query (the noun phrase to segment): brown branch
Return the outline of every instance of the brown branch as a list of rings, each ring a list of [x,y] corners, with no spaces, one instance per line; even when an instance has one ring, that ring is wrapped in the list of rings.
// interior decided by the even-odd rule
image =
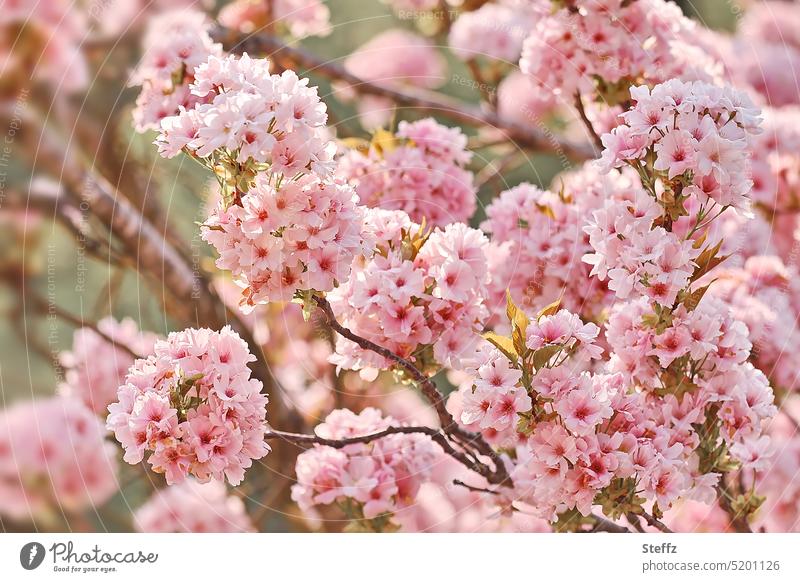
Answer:
[[[447,429],[453,423],[453,419],[447,410],[444,398],[435,386],[432,380],[421,371],[412,363],[388,349],[357,335],[339,323],[330,304],[324,297],[314,296],[314,301],[326,316],[327,324],[340,335],[355,343],[364,349],[371,351],[393,362],[408,373],[419,385],[423,393],[434,407],[443,429]]]
[[[458,426],[446,408],[444,397],[436,387],[432,380],[421,371],[411,362],[388,349],[357,335],[339,323],[330,304],[325,298],[315,295],[312,299],[325,315],[328,325],[343,337],[355,343],[364,349],[371,351],[391,361],[404,370],[419,386],[426,399],[433,405],[444,433],[451,437],[462,446],[469,448],[490,458],[494,465],[494,471],[482,463],[476,464],[470,461],[474,470],[483,476],[492,484],[500,484],[507,481],[509,477],[502,460],[481,435],[468,432]]]
[[[596,514],[591,514],[590,516],[595,522],[590,532],[622,533],[633,533],[629,529],[622,525],[616,523]]]
[[[646,533],[643,527],[642,527],[640,518],[635,514],[629,513],[625,515],[627,519],[634,529],[639,533]]]
[[[21,151],[31,154],[32,174],[37,170],[45,172],[61,183],[61,189],[53,203],[57,209],[63,204],[90,213],[120,244],[120,251],[126,254],[126,264],[146,280],[169,314],[183,325],[219,329],[229,323],[254,350],[257,360],[251,364],[254,376],[260,380],[271,397],[272,419],[281,420],[285,425],[300,428],[303,423],[296,411],[289,408],[280,396],[277,382],[271,372],[265,357],[241,316],[225,306],[205,274],[199,269],[194,269],[153,224],[103,176],[98,175],[88,161],[71,150],[61,137],[30,114],[25,114],[21,130],[17,135],[21,142]],[[0,118],[10,114],[8,107],[0,107]],[[77,233],[74,221],[69,229]]]
[[[586,128],[595,147],[602,152],[603,148],[602,141],[600,137],[597,133],[592,123],[589,119],[586,113],[580,92],[576,92],[574,100],[574,105],[578,113],[583,124]]]
[[[496,100],[496,90],[487,79],[486,80],[479,65],[475,58],[471,58],[466,61],[466,64],[474,81],[477,83],[479,92],[482,98],[490,107],[494,108]]]
[[[646,512],[643,512],[639,515],[652,527],[654,527],[664,533],[675,533],[662,522],[654,516]]]
[[[474,460],[464,453],[456,449],[441,430],[428,427],[416,426],[393,426],[372,434],[340,439],[329,439],[313,434],[302,434],[273,430],[268,431],[265,435],[266,440],[278,439],[301,445],[318,445],[327,446],[338,449],[354,444],[368,443],[395,434],[423,434],[428,436],[442,448],[446,454],[452,457],[469,469],[480,474],[488,479],[491,472],[487,466]]]
[[[354,444],[364,444],[395,434],[424,434],[433,437],[441,433],[437,430],[429,427],[415,426],[392,426],[378,432],[359,436],[340,439],[332,439],[321,437],[315,434],[303,434],[274,430],[269,430],[265,435],[266,440],[278,439],[297,444],[304,445],[320,445],[327,446],[338,449]]]
[[[246,35],[223,29],[217,29],[214,33],[216,40],[221,41],[233,53],[263,54],[289,67],[305,69],[309,73],[314,73],[331,80],[343,82],[357,93],[387,98],[397,105],[428,113],[437,114],[456,122],[475,127],[491,127],[502,131],[517,145],[536,151],[549,153],[555,151],[574,161],[583,161],[595,157],[592,148],[565,140],[558,140],[553,136],[534,128],[501,117],[495,112],[469,106],[455,99],[411,87],[396,88],[362,79],[350,73],[339,63],[324,60],[302,48],[287,45],[281,39],[263,32]]]
[[[31,184],[25,196],[18,190],[11,190],[8,194],[5,207],[12,208],[26,212],[32,210],[51,216],[63,226],[81,245],[83,250],[89,255],[101,261],[109,261],[120,266],[126,259],[105,242],[95,237],[78,208],[65,201],[59,190],[53,190],[49,188],[40,188],[35,185]]]
[[[452,484],[463,487],[473,492],[490,494],[494,495],[498,495],[500,493],[497,491],[488,489],[474,486],[468,484],[458,479],[454,479]]]
[[[29,295],[33,302],[35,307],[40,313],[53,315],[58,318],[71,324],[78,329],[83,328],[89,328],[117,349],[119,349],[127,353],[135,359],[139,359],[145,357],[143,354],[139,354],[123,343],[119,342],[99,328],[97,324],[89,320],[84,320],[62,309],[54,303],[48,303],[40,297],[33,295]]]

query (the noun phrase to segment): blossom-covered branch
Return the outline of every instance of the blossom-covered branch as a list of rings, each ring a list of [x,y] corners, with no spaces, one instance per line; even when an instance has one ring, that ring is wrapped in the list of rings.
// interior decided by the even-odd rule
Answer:
[[[433,406],[436,412],[443,431],[453,437],[460,444],[490,458],[495,466],[493,470],[482,463],[469,462],[469,466],[494,484],[502,484],[508,480],[509,476],[502,461],[496,453],[483,439],[481,435],[467,432],[457,425],[447,410],[445,400],[431,379],[427,376],[412,363],[389,350],[355,334],[340,324],[337,320],[329,302],[324,297],[314,296],[313,300],[326,316],[327,324],[339,334],[363,348],[373,352],[395,363],[405,371],[416,382],[427,399]]]

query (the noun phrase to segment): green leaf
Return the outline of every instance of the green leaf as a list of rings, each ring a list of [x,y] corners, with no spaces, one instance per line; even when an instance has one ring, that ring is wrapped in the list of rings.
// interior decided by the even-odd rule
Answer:
[[[562,350],[563,346],[561,345],[547,345],[535,351],[532,360],[534,368],[538,370],[546,366],[552,357]]]

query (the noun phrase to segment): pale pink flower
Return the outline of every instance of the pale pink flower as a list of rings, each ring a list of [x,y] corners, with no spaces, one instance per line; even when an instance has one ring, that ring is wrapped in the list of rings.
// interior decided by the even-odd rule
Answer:
[[[391,435],[365,443],[352,444],[340,449],[317,445],[301,454],[296,463],[297,482],[292,488],[292,498],[306,513],[315,506],[347,501],[357,505],[365,519],[370,520],[383,515],[391,516],[411,504],[424,480],[428,478],[435,465],[441,461],[443,452],[427,435],[409,433]],[[385,417],[376,409],[369,407],[357,415],[348,410],[335,410],[314,430],[326,438],[346,438],[371,434],[399,424],[391,417]]]
[[[140,355],[144,355],[151,351],[157,338],[155,334],[140,332],[135,322],[127,318],[119,322],[108,316],[97,323],[97,328],[103,335],[88,327],[81,328],[74,333],[72,350],[59,354],[59,361],[65,369],[65,381],[59,388],[59,392],[69,397],[80,399],[91,409],[97,413],[105,413],[109,404],[117,400],[117,390],[135,359],[128,350]]]
[[[102,505],[118,490],[117,462],[113,445],[106,440],[102,424],[91,410],[75,398],[51,397],[46,399],[15,403],[0,412],[0,514],[16,520],[35,520],[64,510],[77,512]]]
[[[604,420],[610,418],[613,412],[608,402],[599,401],[598,395],[594,393],[584,385],[569,392],[556,403],[556,409],[564,420],[566,428],[577,435],[583,435],[593,431],[595,426]]]
[[[136,531],[154,533],[204,533],[247,532],[254,530],[247,515],[243,501],[239,498],[228,494],[223,484],[219,482],[200,483],[193,479],[188,479],[180,484],[167,487],[154,493],[135,513],[133,518]]]

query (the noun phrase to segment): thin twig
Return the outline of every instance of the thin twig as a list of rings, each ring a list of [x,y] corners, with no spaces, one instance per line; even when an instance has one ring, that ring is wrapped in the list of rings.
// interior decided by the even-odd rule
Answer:
[[[415,434],[413,433],[425,434],[432,437],[441,433],[437,430],[429,427],[415,426],[392,426],[378,432],[365,435],[340,439],[333,439],[321,437],[315,434],[303,434],[274,430],[269,430],[265,435],[266,440],[278,439],[297,444],[321,445],[339,449],[354,444],[360,444],[367,443],[395,434]]]
[[[593,532],[622,533],[633,533],[629,529],[622,525],[616,523],[596,514],[591,514],[591,518],[595,521],[594,525],[590,531]]]
[[[481,493],[485,493],[495,495],[499,495],[498,491],[477,487],[467,484],[462,481],[458,479],[454,479],[453,484],[463,487],[473,492]]]
[[[662,522],[654,516],[646,512],[642,512],[640,515],[650,526],[658,529],[664,533],[675,533]]]
[[[88,328],[90,329],[116,348],[126,352],[135,359],[143,358],[144,354],[139,354],[128,346],[118,341],[99,328],[98,324],[89,320],[84,320],[61,308],[56,303],[49,303],[37,296],[33,296],[32,300],[36,308],[40,313],[52,315],[71,324],[77,328]]]
[[[444,397],[439,391],[431,379],[409,361],[388,349],[357,335],[339,323],[330,304],[325,298],[314,295],[313,300],[325,315],[328,325],[343,337],[355,343],[364,349],[371,351],[393,362],[408,373],[411,378],[418,384],[423,394],[435,409],[443,432],[450,436],[462,446],[471,447],[479,453],[489,457],[494,465],[494,471],[482,463],[475,463],[462,453],[454,450],[458,455],[458,459],[486,478],[491,484],[500,484],[508,480],[509,476],[501,459],[480,434],[471,433],[458,426],[446,408]]]
[[[303,434],[272,430],[268,431],[265,435],[265,439],[270,440],[278,439],[296,444],[321,445],[339,449],[353,444],[368,443],[395,434],[425,434],[442,447],[445,453],[457,460],[465,466],[487,478],[492,474],[489,468],[485,465],[475,461],[462,452],[457,450],[442,431],[428,427],[414,426],[393,426],[372,434],[340,439],[329,439],[313,434]]]
[[[575,107],[595,146],[599,151],[603,150],[602,140],[597,133],[587,115],[584,107],[582,98],[579,92],[575,93],[574,103]]]

